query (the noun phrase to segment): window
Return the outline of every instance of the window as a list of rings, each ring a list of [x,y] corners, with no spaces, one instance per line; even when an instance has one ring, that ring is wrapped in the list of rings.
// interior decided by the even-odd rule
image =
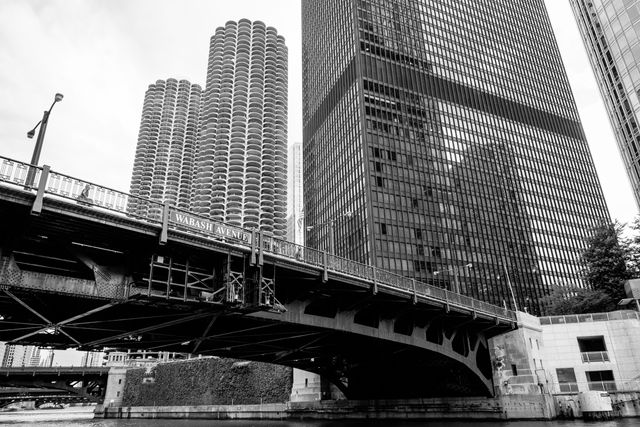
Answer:
[[[615,391],[616,389],[613,373],[611,370],[605,370],[601,371],[589,371],[585,372],[587,378],[589,390],[604,391]]]
[[[375,162],[375,168],[376,172],[381,172],[383,171],[383,167],[381,162]]]
[[[415,229],[415,237],[418,239],[422,239],[422,230],[420,229]]]
[[[583,363],[602,362],[608,362],[609,358],[605,342],[603,336],[595,336],[593,337],[578,337],[577,339]]]
[[[376,183],[378,187],[384,187],[384,181],[382,177],[378,176],[376,176]]]
[[[419,204],[419,202],[417,198],[413,198],[412,201],[412,208],[418,208]]]
[[[514,364],[512,364],[511,367],[512,375],[514,376],[518,376],[517,366]]]
[[[557,368],[556,373],[560,389],[560,392],[577,392],[578,388],[576,380],[575,373],[573,368]]]
[[[387,229],[386,224],[382,223],[380,225],[380,230],[381,234],[386,235],[387,233]]]
[[[118,384],[122,384],[122,379],[119,379],[118,382]]]

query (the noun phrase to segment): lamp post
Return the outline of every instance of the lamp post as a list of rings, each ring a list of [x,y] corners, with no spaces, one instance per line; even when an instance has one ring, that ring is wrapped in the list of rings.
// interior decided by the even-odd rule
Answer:
[[[335,241],[334,234],[335,222],[341,218],[346,217],[350,219],[353,213],[350,211],[344,212],[346,213],[341,214],[334,218],[326,222],[312,225],[306,227],[306,231],[310,231],[315,228],[322,226],[329,226],[329,254],[335,255]]]
[[[55,104],[63,99],[63,95],[57,92],[49,110],[44,111],[43,118],[34,127],[34,128],[27,133],[27,138],[32,139],[35,134],[35,130],[40,126],[40,128],[30,164],[32,165],[29,169],[25,183],[26,188],[33,186],[36,170],[33,166],[37,166],[42,148],[44,138],[49,116]]]
[[[468,263],[462,266],[454,266],[454,267],[442,270],[437,270],[433,272],[434,275],[438,275],[443,273],[446,272],[453,272],[454,274],[454,290],[452,290],[456,293],[460,293],[460,291],[459,276],[458,276],[460,267],[461,268],[473,268],[473,264],[472,263]]]
[[[503,262],[503,267],[506,275],[507,283],[512,299],[515,312],[516,311],[518,311],[517,301],[516,300],[512,285],[510,279],[509,273],[507,268],[505,264]]]

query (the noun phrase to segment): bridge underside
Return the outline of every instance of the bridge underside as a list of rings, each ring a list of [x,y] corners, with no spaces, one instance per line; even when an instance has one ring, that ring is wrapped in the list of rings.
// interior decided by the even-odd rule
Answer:
[[[36,408],[44,404],[90,403],[95,401],[95,400],[71,391],[46,388],[32,387],[2,387],[0,390],[0,408],[19,402],[25,402],[27,401],[34,402]]]
[[[0,201],[0,264],[0,341],[89,350],[106,348],[158,350],[217,356],[281,364],[319,373],[337,385],[349,399],[492,395],[491,364],[486,339],[514,327],[513,323],[421,299],[399,290],[375,287],[355,279],[323,274],[281,259],[265,257],[260,265],[248,251],[170,231],[167,244],[158,245],[157,229],[122,218],[117,218],[75,205],[71,214],[65,204],[50,200],[39,216],[29,215],[29,201]]]

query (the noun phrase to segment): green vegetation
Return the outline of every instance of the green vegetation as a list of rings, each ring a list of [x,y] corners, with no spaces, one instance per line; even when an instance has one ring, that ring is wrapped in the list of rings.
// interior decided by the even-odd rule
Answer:
[[[292,382],[292,368],[263,363],[239,361],[233,359],[211,358],[201,358],[157,365],[150,373],[143,368],[128,370],[123,397],[123,406],[178,406],[240,404],[277,403],[289,401]]]
[[[638,276],[640,264],[640,237],[637,233],[640,229],[640,220],[636,219],[631,228],[635,233],[633,237],[629,239],[622,237],[624,226],[617,222],[605,223],[593,229],[587,239],[587,246],[581,255],[582,274],[586,287],[570,286],[554,286],[550,295],[544,299],[548,315],[578,314],[583,313],[603,312],[615,310],[619,301],[625,297],[624,281]]]

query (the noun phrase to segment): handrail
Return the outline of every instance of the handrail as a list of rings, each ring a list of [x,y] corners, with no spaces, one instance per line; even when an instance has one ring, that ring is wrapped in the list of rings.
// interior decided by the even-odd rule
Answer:
[[[573,323],[588,323],[602,321],[606,321],[630,319],[640,319],[640,313],[632,310],[618,310],[612,312],[594,313],[552,316],[540,317],[541,325],[564,324]]]
[[[258,235],[255,231],[213,220],[208,217],[171,206],[165,214],[165,205],[156,201],[142,197],[136,196],[56,172],[51,171],[46,178],[44,193],[76,202],[80,206],[95,207],[156,225],[163,224],[163,216],[168,216],[166,228],[216,240],[220,240],[242,245],[251,251],[252,240]],[[439,301],[445,304],[475,311],[511,321],[516,321],[516,315],[513,311],[481,301],[375,267],[331,254],[327,254],[327,269],[332,272],[350,276],[367,281],[375,281],[377,286],[385,286],[409,293]],[[305,264],[324,268],[324,252],[263,234],[262,242],[258,242],[261,251]],[[28,191],[38,188],[42,168],[37,166],[0,156],[0,182],[19,186]],[[33,187],[25,188],[24,184],[28,168],[37,168]]]
[[[582,363],[606,362],[610,361],[609,356],[607,351],[594,351],[590,352],[581,352]]]

